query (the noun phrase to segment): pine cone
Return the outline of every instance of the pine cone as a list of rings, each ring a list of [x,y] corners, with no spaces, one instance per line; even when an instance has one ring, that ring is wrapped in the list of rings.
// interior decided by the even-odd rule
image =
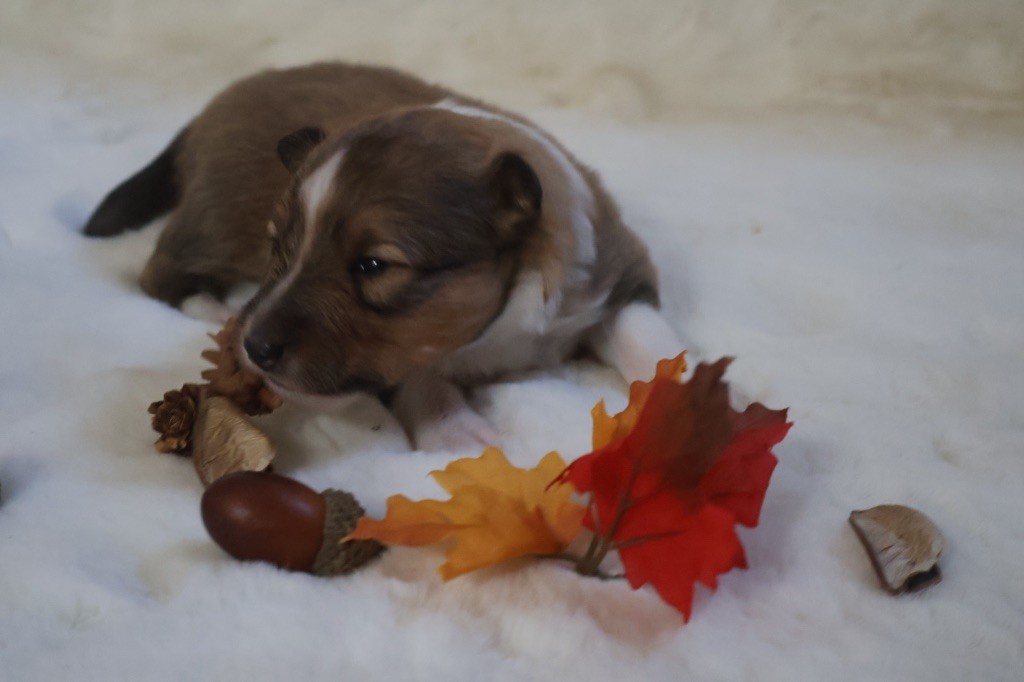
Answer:
[[[261,377],[241,366],[236,355],[236,341],[237,329],[236,318],[230,318],[221,331],[210,336],[217,344],[217,348],[203,351],[201,356],[215,366],[210,369],[204,370],[200,376],[209,382],[208,390],[211,394],[225,396],[251,416],[269,413],[281,405],[282,399],[264,385]]]
[[[187,456],[191,448],[193,424],[195,420],[201,392],[197,384],[183,384],[182,389],[165,392],[163,400],[151,403],[147,411],[152,415],[152,428],[162,435],[154,444],[159,453],[172,453]]]

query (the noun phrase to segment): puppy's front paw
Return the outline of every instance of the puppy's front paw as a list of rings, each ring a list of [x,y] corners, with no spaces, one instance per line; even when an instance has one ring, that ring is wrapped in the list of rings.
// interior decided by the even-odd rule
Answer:
[[[180,305],[180,310],[187,316],[197,320],[223,325],[231,317],[238,312],[207,293],[199,293],[191,296],[183,300]]]
[[[463,452],[478,454],[485,448],[500,445],[500,438],[498,433],[488,420],[466,406],[437,419],[418,425],[415,435],[415,446],[420,450]]]

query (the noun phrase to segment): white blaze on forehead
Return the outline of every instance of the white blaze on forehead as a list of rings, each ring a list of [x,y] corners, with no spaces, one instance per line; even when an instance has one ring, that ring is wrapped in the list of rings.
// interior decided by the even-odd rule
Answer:
[[[316,223],[316,217],[325,198],[329,193],[339,169],[343,156],[343,152],[339,151],[331,157],[315,170],[303,181],[299,192],[300,198],[305,214],[305,236],[309,235]]]
[[[313,248],[317,233],[316,219],[324,202],[333,184],[344,157],[344,151],[339,151],[314,170],[303,182],[299,189],[299,196],[304,216],[304,226],[299,251],[289,265],[288,271],[278,281],[249,318],[249,327],[243,331],[246,336],[253,323],[261,317],[276,304],[296,280]],[[269,227],[273,231],[273,222]]]

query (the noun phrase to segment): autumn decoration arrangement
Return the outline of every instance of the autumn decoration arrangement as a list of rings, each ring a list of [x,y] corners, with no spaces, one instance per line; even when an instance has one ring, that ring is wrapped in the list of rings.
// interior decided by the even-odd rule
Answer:
[[[789,431],[785,410],[771,410],[756,402],[740,412],[732,408],[723,377],[730,360],[698,365],[688,381],[681,380],[686,367],[684,355],[659,362],[653,380],[631,384],[627,408],[611,417],[601,402],[593,409],[593,451],[567,463],[553,451],[528,470],[516,467],[495,447],[476,458],[457,459],[432,475],[449,499],[413,501],[400,494],[390,497],[384,519],[367,518],[351,494],[330,490],[320,494],[293,480],[267,471],[274,449],[246,416],[270,412],[280,401],[258,379],[237,365],[232,348],[233,323],[214,337],[219,349],[203,353],[216,367],[203,373],[206,385],[187,384],[150,406],[159,451],[193,455],[201,480],[208,486],[202,504],[203,521],[214,539],[234,557],[268,561],[285,568],[329,576],[350,571],[377,555],[385,545],[423,546],[444,543],[446,560],[438,569],[444,581],[515,558],[561,561],[586,577],[623,578],[636,590],[647,583],[688,621],[696,582],[714,590],[719,574],[748,565],[735,525],[756,526],[769,480],[777,462],[771,450]],[[610,575],[606,558],[616,552],[623,573]]]

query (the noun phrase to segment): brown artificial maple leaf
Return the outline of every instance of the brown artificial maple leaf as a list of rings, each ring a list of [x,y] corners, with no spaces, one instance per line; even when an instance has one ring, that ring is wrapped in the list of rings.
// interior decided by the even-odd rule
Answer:
[[[218,333],[209,335],[217,344],[217,349],[209,349],[202,352],[201,356],[215,366],[200,373],[203,379],[209,381],[209,392],[214,395],[221,395],[231,400],[250,416],[270,413],[282,403],[281,399],[266,386],[260,376],[248,370],[239,363],[236,349],[237,321],[233,316]]]
[[[711,365],[699,364],[690,382],[679,383],[681,358],[660,363],[657,377],[643,386],[632,385],[630,405],[614,418],[607,417],[601,405],[595,408],[595,451],[574,461],[559,479],[570,481],[578,491],[592,493],[584,524],[596,534],[588,552],[577,564],[582,573],[596,573],[601,560],[611,548],[619,552],[627,579],[635,589],[649,582],[664,599],[689,619],[695,580],[715,589],[718,575],[735,567],[746,568],[745,556],[734,527],[736,523],[755,526],[770,477],[777,462],[770,448],[783,439],[790,427],[784,410],[771,410],[756,402],[741,413],[730,408],[727,383],[720,381],[730,360],[725,358]]]
[[[648,382],[638,381],[632,382],[629,388],[629,400],[625,409],[614,417],[608,416],[603,399],[591,411],[594,424],[592,437],[594,450],[601,448],[613,441],[623,438],[632,430],[656,380],[665,378],[679,383],[687,367],[685,350],[674,358],[663,359],[658,362],[654,379]]]
[[[464,458],[452,462],[443,470],[430,474],[452,495],[448,501],[426,500],[415,502],[400,494],[387,499],[387,514],[383,520],[361,517],[355,530],[347,539],[375,539],[390,545],[423,546],[453,539],[439,572],[445,580],[513,558],[529,555],[552,555],[564,550],[580,531],[584,509],[571,501],[572,486],[551,483],[566,466],[556,452],[548,453],[534,469],[521,469],[510,464],[500,450],[490,447],[479,458]]]

